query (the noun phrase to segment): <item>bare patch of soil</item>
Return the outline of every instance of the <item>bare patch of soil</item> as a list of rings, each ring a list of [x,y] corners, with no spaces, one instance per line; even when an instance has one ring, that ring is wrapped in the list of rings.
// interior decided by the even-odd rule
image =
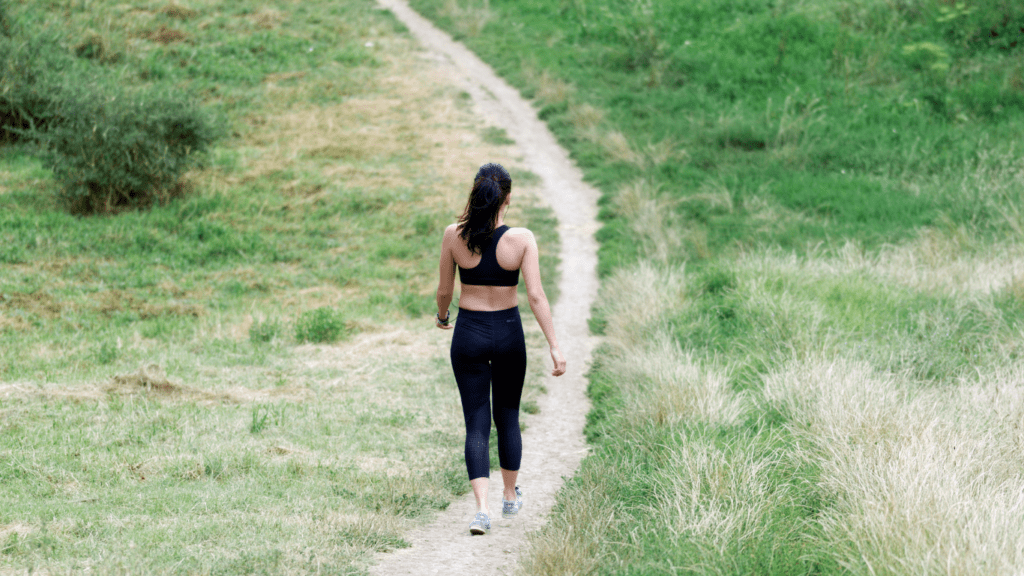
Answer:
[[[90,31],[80,41],[73,46],[74,53],[79,57],[91,59],[106,63],[116,63],[121,59],[122,55],[120,51],[114,46],[111,40],[96,32]]]
[[[20,331],[29,329],[30,325],[24,319],[17,317],[11,317],[3,315],[0,315],[0,332],[11,330],[12,331]]]
[[[284,15],[276,9],[268,8],[259,11],[249,17],[252,22],[258,29],[265,30],[273,29],[279,26],[285,19]]]
[[[144,301],[133,294],[120,290],[110,290],[97,295],[96,310],[107,317],[122,311],[132,311],[138,314],[139,318],[143,320],[163,316],[189,316],[198,318],[205,315],[206,311],[204,306],[197,304],[173,302],[157,304]],[[178,289],[172,293],[186,294]]]
[[[17,534],[17,537],[23,539],[35,530],[32,526],[21,523],[14,523],[12,524],[0,525],[0,542],[5,542],[9,540],[12,534]]]
[[[159,10],[159,12],[171,18],[182,20],[188,20],[198,15],[198,11],[180,5],[173,2],[171,2]]]
[[[48,320],[59,317],[65,305],[59,302],[50,295],[43,292],[37,292],[29,294],[23,293],[11,292],[0,294],[0,308],[12,310],[21,310]],[[4,324],[2,317],[0,317],[0,325]]]
[[[205,315],[206,309],[202,305],[172,302],[173,303],[161,304],[157,305],[147,304],[142,305],[138,310],[140,319],[145,319],[163,316],[189,316],[197,318]]]
[[[169,280],[165,280],[160,283],[157,286],[161,291],[172,296],[174,298],[184,298],[190,294],[184,290],[174,282]]]
[[[150,364],[133,373],[114,376],[104,390],[110,394],[132,395],[144,392],[150,395],[163,398],[174,399],[231,400],[229,395],[201,390],[173,382],[168,379],[163,368],[155,364]]]
[[[164,26],[161,26],[157,29],[144,33],[142,37],[161,44],[169,44],[183,41],[189,37],[185,32]]]

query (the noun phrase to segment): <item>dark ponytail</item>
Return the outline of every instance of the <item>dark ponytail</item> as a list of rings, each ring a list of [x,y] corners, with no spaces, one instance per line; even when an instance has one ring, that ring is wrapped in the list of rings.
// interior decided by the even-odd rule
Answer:
[[[511,190],[511,176],[500,164],[488,163],[481,167],[477,174],[463,215],[459,221],[459,235],[473,253],[479,253],[492,237],[500,210]]]

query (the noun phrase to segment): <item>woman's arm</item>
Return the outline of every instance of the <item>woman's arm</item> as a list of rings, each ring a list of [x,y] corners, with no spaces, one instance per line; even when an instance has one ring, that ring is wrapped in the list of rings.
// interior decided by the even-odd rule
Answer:
[[[521,268],[526,286],[529,304],[548,342],[552,359],[554,364],[552,375],[559,376],[565,373],[566,367],[566,362],[560,350],[555,333],[549,303],[543,288],[540,275],[538,246],[532,232],[525,230],[524,236],[527,241],[526,250],[523,257]]]
[[[442,243],[439,267],[439,282],[436,295],[436,299],[438,310],[438,317],[442,319],[449,318],[449,309],[453,296],[454,289],[455,267],[452,249],[452,244],[456,236],[456,225],[452,224],[446,228]],[[445,325],[438,322],[437,327],[444,329],[452,329],[451,324]]]

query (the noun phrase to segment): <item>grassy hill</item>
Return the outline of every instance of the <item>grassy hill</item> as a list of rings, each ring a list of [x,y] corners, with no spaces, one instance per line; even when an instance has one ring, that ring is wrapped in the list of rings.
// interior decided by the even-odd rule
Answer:
[[[592,412],[587,430],[595,450],[563,492],[553,522],[536,537],[524,574],[950,573],[1012,574],[1024,559],[1021,457],[1024,388],[1020,386],[1024,268],[1024,164],[1018,142],[1024,122],[1024,9],[1010,2],[828,2],[600,0],[492,0],[484,2],[414,0],[412,4],[460,38],[530,97],[592,182],[603,190],[601,245],[602,296],[592,327],[606,338],[591,374]]]
[[[56,81],[152,89],[195,98],[222,132],[203,166],[185,175],[183,195],[148,208],[94,216],[71,215],[59,203],[59,184],[43,162],[44,151],[26,140],[0,145],[0,519],[0,573],[168,573],[211,574],[288,573],[361,574],[377,551],[405,546],[405,530],[468,489],[462,457],[462,418],[443,333],[433,327],[437,248],[443,227],[457,218],[479,164],[493,160],[508,165],[521,191],[537,178],[522,168],[502,131],[478,124],[467,95],[433,78],[400,23],[370,2],[200,2],[5,2],[12,37],[0,37],[0,48],[35,49],[76,71],[50,70]],[[546,274],[551,275],[557,246],[547,211],[530,206],[525,193],[509,217],[539,230]],[[543,363],[534,358],[526,399],[529,408]]]

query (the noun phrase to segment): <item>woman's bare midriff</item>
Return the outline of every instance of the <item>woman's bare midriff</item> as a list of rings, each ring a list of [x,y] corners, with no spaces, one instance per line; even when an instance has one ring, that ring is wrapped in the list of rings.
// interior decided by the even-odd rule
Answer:
[[[478,311],[495,311],[508,309],[518,305],[517,286],[491,286],[462,284],[458,307],[464,309]]]

